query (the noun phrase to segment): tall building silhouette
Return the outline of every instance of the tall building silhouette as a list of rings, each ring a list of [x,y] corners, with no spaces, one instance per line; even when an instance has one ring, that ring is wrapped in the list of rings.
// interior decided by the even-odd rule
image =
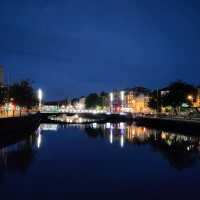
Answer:
[[[0,84],[4,84],[4,68],[1,64],[0,67]]]

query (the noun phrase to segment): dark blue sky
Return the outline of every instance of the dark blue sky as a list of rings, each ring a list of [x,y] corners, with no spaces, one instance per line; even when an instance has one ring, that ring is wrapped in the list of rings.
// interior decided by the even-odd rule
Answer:
[[[152,88],[164,85],[174,80],[181,79],[199,85],[200,65],[200,1],[194,0],[84,0],[0,0],[0,63],[6,67],[6,70],[10,72],[12,81],[18,80],[22,78],[30,78],[36,82],[34,86],[44,88],[46,99],[56,99],[83,95],[93,91],[110,90],[113,88],[120,88],[131,87],[137,85],[142,85]]]

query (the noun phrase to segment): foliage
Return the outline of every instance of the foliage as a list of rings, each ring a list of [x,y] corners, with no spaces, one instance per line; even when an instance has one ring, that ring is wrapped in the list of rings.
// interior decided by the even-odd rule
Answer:
[[[77,98],[73,98],[71,101],[71,105],[74,106],[79,102],[79,99]]]
[[[1,86],[0,89],[0,105],[4,104],[4,102],[5,104],[8,97],[8,88],[3,86]]]
[[[172,83],[167,87],[163,89],[153,91],[150,95],[149,107],[160,112],[161,111],[161,107],[171,107],[175,110],[177,111],[177,109],[181,107],[184,103],[191,106],[192,105],[192,101],[187,97],[190,95],[194,98],[195,98],[197,93],[197,89],[193,86],[189,84],[182,81],[177,81]],[[166,93],[162,95],[161,92],[161,91],[165,91]]]
[[[23,81],[13,84],[10,88],[9,92],[10,98],[12,98],[16,104],[22,107],[25,107],[30,108],[35,105],[36,105],[37,100],[36,95],[33,88],[31,84],[28,80],[23,80]]]
[[[100,95],[96,94],[97,93],[93,93],[89,94],[86,98],[86,102],[85,100],[86,107],[87,109],[94,108],[102,108],[106,106],[107,99],[108,95],[106,92],[101,92]]]
[[[168,88],[169,92],[165,95],[164,95],[162,99],[163,105],[164,106],[170,106],[175,109],[180,107],[184,104],[183,103],[190,105],[192,105],[192,101],[188,99],[188,96],[191,95],[194,97],[196,96],[197,92],[196,88],[193,86],[187,83],[180,81],[176,81],[168,86]]]
[[[99,98],[99,105],[98,106],[102,107],[100,108],[107,107],[109,104],[108,100],[109,94],[105,92],[101,92]]]
[[[157,90],[154,90],[154,91],[150,93],[149,107],[154,110],[157,110],[159,112],[161,111],[162,103],[161,91]]]
[[[86,108],[90,109],[88,108],[96,108],[96,106],[98,106],[101,102],[100,103],[101,99],[100,101],[98,94],[94,93],[92,93],[86,97],[86,102],[85,100]]]

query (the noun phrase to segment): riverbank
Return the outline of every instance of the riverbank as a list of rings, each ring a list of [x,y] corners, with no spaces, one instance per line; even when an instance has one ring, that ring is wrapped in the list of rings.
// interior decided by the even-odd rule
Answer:
[[[50,118],[52,117],[56,117],[61,115],[72,116],[76,115],[81,118],[84,118],[92,120],[94,122],[100,123],[111,122],[115,123],[116,122],[133,122],[133,118],[131,114],[102,114],[84,113],[78,113],[74,114],[70,113],[63,113],[59,114],[51,113],[41,113],[40,115],[42,124],[43,123],[53,123],[64,124],[68,124],[68,122],[59,121],[55,120],[51,120]]]
[[[10,145],[18,143],[18,142],[30,137],[31,134],[35,132],[40,124],[40,115],[38,114],[33,114],[35,115],[30,115],[26,116],[18,117],[0,118],[0,149]]]
[[[197,133],[200,129],[200,121],[196,120],[187,120],[181,119],[150,117],[134,117],[130,114],[91,114],[79,113],[78,116],[84,118],[93,119],[93,122],[100,123],[104,123],[109,122],[113,123],[124,122],[132,123],[134,122],[139,126],[145,126],[166,131],[171,131],[181,133],[179,132],[186,133]],[[65,122],[49,120],[49,114],[45,114],[41,113],[37,114],[20,117],[6,118],[1,118],[0,121],[0,136],[5,135],[16,135],[16,131],[18,132],[17,134],[21,132],[21,133],[32,132],[36,130],[40,123],[49,123],[64,124],[68,124]]]
[[[192,134],[196,133],[200,131],[200,121],[196,120],[191,120],[180,118],[153,117],[153,116],[148,117],[142,116],[135,116],[131,114],[102,114],[82,113],[81,113],[76,114],[80,117],[94,120],[92,122],[92,123],[96,122],[97,123],[107,123],[105,122],[116,123],[121,122],[134,123],[134,122],[139,126],[146,126],[152,128],[159,129],[165,131],[171,131],[179,133],[181,132],[187,134]],[[58,121],[49,119],[49,114],[41,114],[41,117],[42,123],[48,123],[65,124],[69,124],[68,122]],[[69,114],[65,113],[64,115],[71,116],[75,114]],[[61,115],[59,114],[58,114],[54,116]],[[50,116],[52,116],[51,113]]]
[[[29,131],[34,130],[39,126],[40,122],[40,116],[39,114],[35,114],[33,115],[29,115],[20,117],[16,117],[2,118],[0,120],[0,135],[7,134],[11,134],[17,130],[22,132],[26,132]]]
[[[176,119],[170,118],[166,118],[148,117],[137,117],[133,120],[135,121],[137,125],[150,127],[153,128],[160,129],[168,131],[180,132],[187,133],[193,133],[199,131],[200,131],[200,121],[194,120]]]

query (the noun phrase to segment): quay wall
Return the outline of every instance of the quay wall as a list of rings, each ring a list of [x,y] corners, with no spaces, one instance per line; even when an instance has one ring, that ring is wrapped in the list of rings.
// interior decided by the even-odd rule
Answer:
[[[31,134],[32,134],[36,131],[39,126],[40,122],[40,115],[36,114],[34,115],[25,116],[21,117],[3,118],[0,119],[0,149],[1,149],[10,145],[15,144],[21,141],[29,138]]]
[[[14,134],[16,130],[23,132],[27,132],[28,131],[37,129],[40,123],[40,114],[33,114],[35,115],[31,115],[19,117],[1,118],[0,121],[0,135],[7,134]]]
[[[133,120],[135,121],[137,125],[151,127],[149,128],[154,128],[162,130],[171,131],[182,133],[190,133],[194,134],[195,133],[199,133],[200,135],[200,121],[191,120],[177,119],[162,118],[144,117],[137,117]]]

